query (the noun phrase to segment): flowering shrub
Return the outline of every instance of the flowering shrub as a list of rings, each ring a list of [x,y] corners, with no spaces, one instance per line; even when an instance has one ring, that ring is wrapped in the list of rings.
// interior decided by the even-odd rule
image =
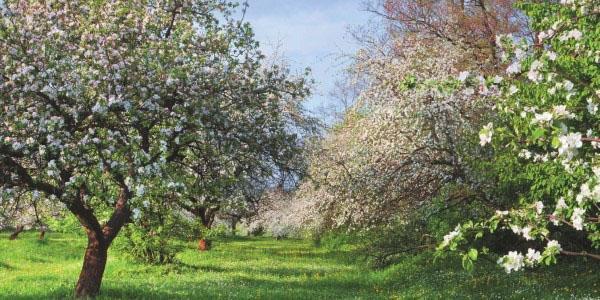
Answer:
[[[555,263],[559,254],[584,256],[600,260],[600,254],[594,254],[600,247],[600,165],[597,158],[600,131],[597,112],[600,101],[600,35],[598,31],[600,20],[600,8],[595,1],[569,1],[563,0],[558,3],[525,3],[520,6],[529,15],[533,27],[538,33],[534,44],[515,40],[510,36],[500,36],[497,41],[506,50],[502,55],[508,65],[506,70],[507,78],[503,82],[502,94],[495,105],[497,117],[480,131],[480,146],[495,150],[497,161],[514,161],[520,165],[528,188],[521,196],[518,203],[508,210],[499,210],[488,220],[476,223],[468,222],[458,226],[444,238],[438,249],[441,253],[446,250],[456,250],[469,240],[481,238],[486,231],[509,230],[527,241],[535,241],[526,253],[511,251],[497,261],[508,273],[543,264]],[[569,236],[585,234],[589,242],[587,250],[575,251],[564,246]],[[470,267],[480,251],[487,252],[486,248],[480,249],[472,248],[462,252],[464,265]],[[558,231],[570,233],[561,235]]]

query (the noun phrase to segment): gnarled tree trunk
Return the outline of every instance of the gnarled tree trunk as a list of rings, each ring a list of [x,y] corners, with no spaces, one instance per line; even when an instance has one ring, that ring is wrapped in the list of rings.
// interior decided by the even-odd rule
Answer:
[[[127,201],[130,195],[127,189],[123,188],[115,205],[115,208],[112,215],[105,225],[101,226],[94,214],[92,210],[85,206],[83,199],[85,191],[82,187],[81,195],[68,206],[69,210],[75,214],[86,231],[88,238],[88,243],[84,258],[82,269],[75,290],[75,298],[89,298],[97,296],[100,290],[103,276],[107,261],[107,255],[110,245],[121,229],[130,219],[130,212],[127,206]]]

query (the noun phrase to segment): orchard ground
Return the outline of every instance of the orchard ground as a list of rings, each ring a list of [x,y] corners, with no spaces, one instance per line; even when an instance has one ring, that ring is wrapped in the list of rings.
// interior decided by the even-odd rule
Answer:
[[[600,297],[600,264],[592,261],[576,260],[561,260],[561,264],[544,269],[522,271],[507,275],[492,261],[478,264],[472,274],[462,270],[459,261],[454,259],[433,261],[432,255],[427,253],[416,256],[408,256],[395,265],[379,270],[370,269],[350,248],[332,249],[326,246],[316,247],[309,240],[277,240],[267,237],[253,238],[240,237],[216,239],[212,251],[198,253],[195,242],[182,242],[186,249],[178,257],[178,263],[160,266],[148,265],[135,262],[124,253],[113,248],[109,253],[109,259],[99,299],[376,299],[443,298],[560,299]],[[0,233],[0,299],[61,299],[70,298],[81,267],[86,238],[75,235],[49,233],[44,241],[37,241],[37,233],[27,231],[15,241],[8,241],[8,233]]]

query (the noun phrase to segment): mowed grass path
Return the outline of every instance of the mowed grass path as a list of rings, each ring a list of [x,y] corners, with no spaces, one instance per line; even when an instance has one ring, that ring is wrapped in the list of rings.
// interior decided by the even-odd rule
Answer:
[[[568,264],[538,271],[528,271],[508,276],[491,263],[481,263],[474,273],[465,273],[455,259],[433,264],[429,255],[408,257],[399,264],[384,270],[376,271],[368,268],[350,252],[313,247],[309,241],[297,240],[276,241],[270,238],[238,238],[217,240],[211,251],[201,253],[195,250],[195,243],[187,243],[187,249],[178,256],[179,263],[165,266],[152,266],[134,262],[124,254],[114,249],[109,254],[109,260],[103,283],[100,299],[366,299],[469,299],[496,298],[537,299],[600,298],[600,264],[595,262]],[[0,299],[59,299],[70,298],[78,275],[85,246],[85,239],[79,236],[50,233],[46,241],[38,243],[35,233],[25,233],[16,241],[7,241],[7,234],[0,234]]]

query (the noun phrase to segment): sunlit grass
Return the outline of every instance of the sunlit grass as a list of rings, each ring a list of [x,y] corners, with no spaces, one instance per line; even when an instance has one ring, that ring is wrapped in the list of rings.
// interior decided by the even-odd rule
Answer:
[[[383,270],[370,270],[352,253],[313,247],[309,241],[297,240],[278,241],[268,238],[237,238],[217,240],[211,251],[201,253],[195,250],[195,243],[188,243],[185,251],[178,256],[179,263],[165,266],[153,266],[134,262],[120,251],[111,250],[100,299],[358,299],[451,298],[511,298],[518,299],[549,298],[554,299],[596,297],[600,295],[599,263],[592,262],[563,265],[540,271],[528,271],[508,276],[492,263],[481,263],[473,274],[464,272],[456,260],[433,263],[429,255],[407,257],[399,264]],[[35,233],[25,233],[16,241],[8,241],[7,234],[0,234],[0,299],[41,299],[70,297],[80,269],[85,242],[81,237],[51,233],[45,242],[37,241]]]

